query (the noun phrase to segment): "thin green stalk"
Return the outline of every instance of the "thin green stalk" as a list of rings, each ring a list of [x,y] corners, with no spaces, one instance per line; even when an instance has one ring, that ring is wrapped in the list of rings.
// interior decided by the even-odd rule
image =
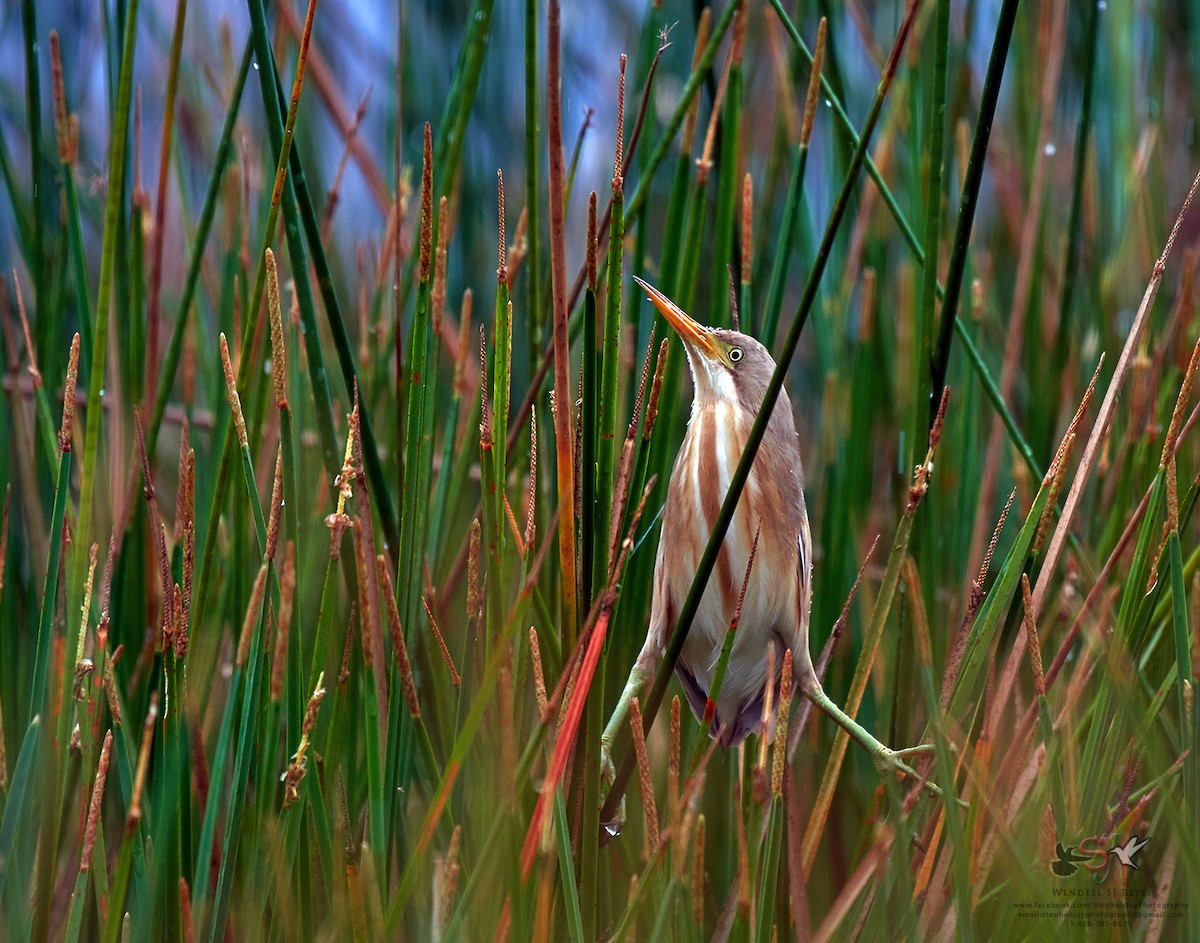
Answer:
[[[539,89],[540,77],[538,54],[538,0],[526,0],[524,28],[525,100],[525,125],[526,235],[528,246],[525,264],[525,310],[527,314],[529,363],[535,363],[545,343],[545,314],[541,305],[542,254],[540,204],[540,172]]]
[[[54,503],[49,530],[49,546],[44,587],[41,599],[41,607],[36,645],[32,687],[28,715],[31,720],[46,708],[48,677],[54,638],[52,625],[55,608],[58,602],[58,586],[65,508],[69,495],[69,484],[72,452],[69,447],[63,450],[60,457]],[[82,558],[86,558],[86,554],[78,554]]]
[[[37,53],[39,46],[37,33],[35,0],[22,0],[21,14],[25,67],[26,105],[26,118],[30,151],[31,199],[31,248],[30,268],[33,274],[35,290],[35,302],[39,310],[47,301],[45,281],[43,218],[40,205],[46,193],[41,150],[41,109],[39,63]],[[43,349],[50,335],[43,333],[41,338]],[[132,0],[131,20],[136,11],[136,0]]]
[[[153,232],[157,234],[153,240],[149,271],[146,316],[148,332],[146,340],[148,354],[144,362],[150,394],[154,392],[158,365],[161,313],[161,297],[165,220],[168,181],[170,173],[174,118],[183,36],[186,22],[187,0],[177,0],[168,63],[168,73],[164,104],[162,134],[159,156],[159,175],[155,207]]]
[[[581,452],[580,486],[581,502],[580,528],[581,548],[581,574],[580,597],[584,605],[590,606],[594,595],[594,588],[603,582],[603,572],[596,563],[604,530],[597,521],[602,492],[597,487],[597,440],[600,433],[598,414],[600,387],[599,376],[602,366],[598,350],[597,331],[597,288],[594,269],[595,196],[593,192],[589,215],[589,256],[593,261],[584,298],[582,367]]]
[[[784,216],[779,231],[759,339],[770,350],[774,345],[782,306],[784,287],[794,243],[795,233],[800,216],[804,176],[808,152],[808,143],[803,141],[797,147],[793,155],[789,185],[784,207]]]
[[[772,796],[770,803],[766,831],[767,840],[763,850],[759,875],[759,893],[757,905],[757,916],[756,939],[757,943],[770,943],[774,937],[775,920],[774,915],[775,895],[779,866],[779,858],[783,843],[784,809],[782,796]]]
[[[742,10],[734,30],[732,57],[721,119],[721,138],[717,168],[717,209],[710,295],[711,312],[709,323],[720,328],[730,326],[730,303],[729,268],[733,263],[735,221],[740,193],[740,176],[738,172],[741,141],[742,56],[747,12]]]
[[[126,11],[119,84],[108,157],[109,176],[96,313],[92,362],[88,375],[88,405],[75,547],[90,548],[97,476],[103,471],[98,460],[99,441],[103,411],[100,406],[106,366],[110,308],[118,241],[118,224],[125,192],[126,145],[132,89],[132,77],[139,0],[129,0]],[[88,554],[85,550],[76,554],[67,621],[67,663],[73,664],[81,609],[76,603],[81,597],[88,564]]]
[[[432,462],[432,451],[425,442],[426,408],[434,408],[426,399],[428,384],[427,364],[431,333],[433,250],[435,244],[433,191],[434,181],[431,128],[428,122],[425,127],[421,198],[419,286],[410,341],[407,380],[409,387],[403,446],[404,457],[399,530],[399,563],[396,592],[396,600],[406,639],[411,641],[422,580],[423,540],[422,518],[429,493],[421,491],[423,467]],[[412,773],[413,723],[397,697],[389,701],[385,785],[388,797],[387,838],[389,851],[402,821],[398,790],[407,788]],[[394,664],[391,671],[392,687],[398,682]]]
[[[119,372],[132,401],[141,403],[146,393],[146,327],[143,313],[145,309],[144,301],[146,241],[145,237],[149,224],[146,211],[144,193],[136,189],[123,240],[128,247],[122,255],[126,267],[118,271],[118,278],[124,271],[127,279],[127,300],[122,301],[120,284],[118,284],[118,311],[136,312],[138,316],[119,319],[117,335],[120,343],[117,353]]]
[[[245,810],[245,801],[251,766],[254,762],[257,749],[258,705],[261,680],[266,617],[267,608],[263,605],[253,624],[239,727],[239,731],[220,857],[220,864],[207,937],[210,943],[223,939],[233,885],[233,878],[241,829],[240,823]]]
[[[1193,667],[1191,659],[1192,638],[1189,624],[1188,603],[1186,596],[1183,560],[1178,526],[1174,526],[1168,536],[1168,560],[1171,572],[1172,612],[1172,623],[1174,631],[1176,675],[1176,685],[1178,701],[1181,750],[1186,751],[1192,747],[1191,734],[1187,720],[1189,709],[1188,702],[1194,693],[1187,688],[1193,682]]]
[[[511,372],[512,307],[508,299],[508,285],[501,279],[497,292],[494,325],[494,349],[492,381],[493,424],[500,429],[506,428],[509,411]],[[502,523],[505,516],[504,508],[508,475],[508,464],[505,437],[500,435],[493,441],[492,458],[494,467],[492,484],[495,490],[487,497],[494,501],[494,510],[499,527],[497,550],[498,561],[504,558],[506,542],[506,529]],[[502,578],[502,571],[496,574],[498,584]]]
[[[598,395],[599,440],[596,445],[596,519],[593,585],[599,587],[606,583],[609,564],[610,515],[615,484],[615,470],[618,463],[622,440],[618,432],[621,419],[617,387],[620,368],[622,274],[624,247],[624,196],[620,178],[614,178],[607,272],[602,360],[602,375]]]
[[[9,197],[17,241],[21,248],[27,255],[31,253],[32,240],[30,215],[20,200],[20,189],[8,147],[9,141],[8,136],[0,136],[0,176],[3,176],[5,187]]]
[[[468,479],[477,459],[478,451],[472,447],[472,438],[474,431],[478,429],[481,421],[482,401],[480,395],[472,395],[466,420],[462,425],[464,430],[459,442],[451,475],[449,490],[451,496],[463,495],[466,491]],[[472,512],[477,518],[481,512],[481,505],[476,505]],[[446,544],[441,559],[446,557],[452,545]],[[465,555],[466,546],[462,547]]]
[[[213,765],[210,771],[210,789],[201,824],[200,840],[196,848],[196,859],[191,886],[193,909],[196,914],[202,914],[207,904],[210,874],[210,865],[216,832],[217,818],[221,805],[221,785],[225,783],[229,761],[233,755],[234,725],[245,673],[244,665],[235,665],[216,742]]]
[[[92,316],[86,269],[86,257],[84,252],[78,193],[74,172],[77,142],[71,120],[64,113],[68,126],[59,130],[59,150],[65,202],[65,223],[71,279],[74,295],[79,332],[81,336],[81,359],[84,365],[90,364],[92,356]],[[61,69],[61,61],[58,50],[57,34],[51,33],[52,58],[56,71]],[[66,113],[65,92],[64,87],[62,106]],[[85,373],[83,379],[86,384],[88,378]]]
[[[443,532],[451,509],[456,504],[462,489],[452,487],[456,482],[456,471],[460,456],[458,449],[457,435],[464,383],[460,366],[456,364],[449,407],[443,419],[439,419],[438,423],[444,429],[437,488],[431,515],[429,519],[428,554],[432,567],[440,559],[443,548]],[[461,326],[460,343],[465,345],[470,334],[469,321]],[[465,301],[459,317],[470,318],[469,302]],[[459,364],[465,364],[466,350],[459,350]],[[429,419],[434,421],[434,410]]]
[[[552,340],[555,389],[562,398],[554,412],[556,472],[561,615],[560,632],[565,648],[574,644],[579,632],[579,613],[574,496],[576,488],[574,410],[569,406],[574,387],[570,375],[569,308],[566,281],[565,211],[566,196],[563,161],[562,119],[561,12],[558,0],[549,0],[547,16],[547,102],[548,124],[551,292],[552,300]]]
[[[556,792],[554,808],[554,826],[563,899],[565,906],[569,939],[574,943],[581,943],[588,938],[584,930],[581,906],[576,886],[574,867],[571,851],[570,832],[561,786]]]
[[[929,727],[932,732],[939,780],[943,784],[942,813],[952,850],[951,877],[957,907],[959,936],[968,942],[975,938],[972,915],[972,886],[969,873],[970,851],[965,833],[964,813],[953,796],[955,762],[933,676],[931,634],[927,613],[923,602],[919,577],[914,561],[909,557],[905,562],[905,576],[918,658],[918,675]],[[1045,747],[1049,750],[1054,741],[1047,738]],[[1044,691],[1040,700],[1045,701]]]
[[[941,386],[934,387],[932,383],[932,337],[936,316],[938,278],[937,264],[941,222],[944,133],[946,116],[947,72],[949,36],[949,0],[938,0],[935,16],[936,29],[934,70],[928,120],[929,140],[924,152],[928,170],[928,180],[925,193],[925,216],[924,263],[921,273],[921,291],[918,327],[917,362],[915,366],[914,391],[929,389],[936,402],[924,412],[916,401],[909,429],[910,452],[904,461],[905,468],[913,463],[917,443],[927,436],[936,415],[936,406],[941,396]],[[979,154],[981,165],[986,153],[987,137],[985,133]],[[929,419],[922,429],[922,411]],[[994,98],[990,103],[994,112]],[[981,109],[981,127],[984,113]],[[968,222],[967,239],[970,231]],[[965,257],[960,260],[965,265]]]
[[[947,273],[939,327],[930,365],[930,389],[929,422],[931,426],[945,383],[953,331],[957,321],[957,309],[967,266],[967,253],[986,162],[989,140],[1007,61],[1019,0],[1004,0],[998,16],[992,47],[981,93],[979,113],[963,185],[955,234]]]
[[[111,885],[111,893],[107,903],[107,913],[101,939],[103,943],[116,943],[124,919],[128,920],[129,915],[126,911],[126,898],[132,874],[135,892],[145,893],[145,865],[142,828],[143,808],[143,793],[151,745],[158,714],[158,691],[151,692],[147,715],[142,727],[142,739],[137,751],[137,773],[131,788],[115,875]]]
[[[1020,531],[1005,557],[991,588],[976,611],[976,615],[965,640],[961,662],[946,716],[958,717],[968,710],[967,699],[976,691],[977,681],[986,666],[993,638],[1007,612],[1025,567],[1036,530],[1049,494],[1049,486],[1043,485],[1036,495]]]
[[[369,844],[379,855],[384,855],[386,848],[386,806],[382,767],[379,716],[379,694],[373,667],[367,664],[362,674],[364,691],[362,699],[363,707],[363,730],[365,738],[369,832]],[[381,651],[377,657],[384,656]]]
[[[1072,197],[1067,231],[1057,329],[1051,358],[1050,381],[1046,388],[1056,390],[1060,389],[1072,332],[1072,310],[1078,273],[1083,196],[1089,137],[1092,120],[1101,0],[1092,0],[1087,5],[1084,45],[1083,81],[1072,171]]]
[[[13,849],[21,824],[33,821],[31,809],[27,807],[27,802],[32,803],[37,801],[37,790],[29,792],[30,779],[33,767],[38,755],[41,738],[40,714],[32,718],[26,731],[5,797],[4,813],[0,821],[0,901],[3,901],[9,866],[13,861]]]
[[[233,131],[237,120],[241,99],[253,56],[251,42],[249,38],[244,48],[224,121],[200,214],[195,226],[195,233],[176,317],[160,373],[154,408],[146,436],[148,454],[153,455],[162,421],[174,382],[183,346],[183,339],[198,281],[208,236],[215,216],[222,178],[232,150]]]

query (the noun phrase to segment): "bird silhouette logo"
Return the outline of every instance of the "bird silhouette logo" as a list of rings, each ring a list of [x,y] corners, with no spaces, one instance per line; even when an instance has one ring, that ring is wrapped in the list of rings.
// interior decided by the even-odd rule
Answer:
[[[1056,843],[1057,859],[1050,864],[1053,872],[1062,877],[1069,877],[1078,871],[1077,863],[1096,859],[1097,864],[1084,864],[1089,870],[1103,874],[1096,880],[1103,881],[1109,873],[1113,858],[1125,868],[1140,870],[1140,866],[1134,859],[1150,841],[1149,837],[1141,838],[1133,833],[1122,845],[1119,836],[1114,837],[1112,846],[1105,849],[1099,836],[1090,836],[1082,839],[1077,845],[1065,846],[1060,842]]]
[[[1065,877],[1074,874],[1078,869],[1076,863],[1086,860],[1088,856],[1075,855],[1075,845],[1065,848],[1060,841],[1056,846],[1056,853],[1059,859],[1052,863],[1052,868],[1055,873]]]
[[[1132,859],[1151,839],[1140,840],[1133,834],[1123,846],[1115,845],[1108,852],[1115,856],[1124,867],[1140,870],[1139,865]]]

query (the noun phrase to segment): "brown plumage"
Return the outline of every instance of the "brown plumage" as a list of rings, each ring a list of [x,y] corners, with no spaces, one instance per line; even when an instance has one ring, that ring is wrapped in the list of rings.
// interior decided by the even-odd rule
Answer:
[[[803,474],[790,400],[781,393],[675,670],[695,715],[702,717],[722,644],[735,609],[756,529],[761,538],[710,733],[727,746],[736,744],[760,726],[770,646],[775,646],[776,686],[784,649],[791,649],[798,679],[812,675],[807,640],[810,599],[810,534],[803,492]],[[651,619],[646,642],[637,662],[651,670],[664,649],[693,578],[776,364],[759,341],[735,331],[703,328],[651,287],[641,284],[684,341],[695,388],[690,423],[670,478],[655,571]]]

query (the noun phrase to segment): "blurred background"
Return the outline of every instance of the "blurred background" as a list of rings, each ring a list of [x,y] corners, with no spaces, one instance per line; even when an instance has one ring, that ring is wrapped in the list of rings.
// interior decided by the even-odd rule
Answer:
[[[1174,467],[1159,466],[1163,441],[1196,337],[1199,215],[1185,216],[1144,331],[1130,347],[1110,428],[1092,432],[1101,398],[1199,162],[1200,11],[1189,2],[747,2],[706,67],[692,71],[698,31],[723,22],[730,6],[698,0],[572,2],[562,8],[562,146],[568,163],[565,242],[568,288],[585,265],[589,193],[604,213],[612,192],[620,57],[627,55],[623,143],[631,152],[613,290],[602,238],[598,308],[611,299],[621,336],[602,362],[615,371],[616,460],[627,421],[638,430],[639,374],[663,370],[658,426],[639,440],[634,482],[657,480],[633,523],[634,495],[581,489],[566,497],[606,509],[631,528],[629,565],[589,705],[606,717],[646,630],[663,485],[686,424],[690,386],[674,339],[629,282],[644,275],[682,303],[700,322],[729,326],[734,279],[743,323],[778,355],[795,318],[806,319],[787,382],[799,432],[817,558],[811,634],[813,656],[840,625],[825,687],[841,702],[862,674],[861,720],[895,747],[934,728],[984,758],[976,779],[957,769],[969,855],[943,834],[937,811],[900,809],[853,746],[825,819],[808,814],[838,781],[831,723],[808,721],[789,787],[809,858],[788,846],[777,886],[800,936],[872,939],[902,922],[911,939],[950,938],[965,927],[1019,936],[1008,903],[1043,886],[1049,839],[1150,828],[1154,842],[1138,880],[1164,901],[1182,900],[1184,864],[1198,873],[1196,829],[1177,784],[1193,718],[1184,708],[1185,650],[1199,619],[1194,477],[1200,460],[1189,422]],[[163,435],[150,437],[173,575],[182,569],[179,453],[186,427],[197,461],[197,555],[212,557],[189,656],[186,722],[210,764],[234,751],[217,731],[252,713],[236,694],[238,636],[260,559],[253,510],[268,510],[276,448],[284,438],[270,393],[266,314],[242,344],[261,246],[279,254],[296,434],[296,668],[354,669],[320,741],[322,793],[306,799],[318,820],[376,855],[379,924],[420,938],[463,923],[430,887],[445,887],[448,822],[432,817],[437,858],[405,865],[481,688],[487,655],[468,613],[470,527],[498,523],[505,616],[542,635],[549,688],[567,667],[576,626],[566,626],[556,544],[527,595],[518,592],[534,556],[516,525],[532,496],[537,546],[552,534],[559,499],[549,389],[551,336],[545,2],[320,0],[314,20],[293,146],[305,173],[329,285],[315,266],[306,274],[317,299],[298,297],[284,230],[264,234],[278,154],[264,112],[257,57],[242,93],[236,75],[251,31],[247,5],[225,0],[187,3],[178,70],[171,72],[171,38],[185,3],[142,0],[137,15],[124,186],[109,242],[112,333],[103,383],[91,384],[125,1],[8,2],[0,9],[0,266],[5,408],[0,416],[0,486],[10,489],[0,561],[0,747],[15,757],[32,714],[38,622],[77,631],[88,541],[111,594],[111,646],[127,646],[114,671],[122,696],[140,721],[164,676],[153,643],[166,609],[140,484],[132,412],[159,395]],[[541,740],[528,644],[513,641],[516,687],[496,696],[450,803],[486,938],[511,903],[518,843],[532,814],[549,750]],[[331,562],[325,516],[333,509],[355,378],[374,424],[372,506],[359,505],[392,563],[429,729],[407,726],[394,665],[377,705],[364,679],[364,653],[343,643],[357,597]],[[736,892],[770,813],[750,799],[754,750],[713,760],[695,880],[703,898],[681,934],[706,933],[770,898]],[[654,870],[642,795],[630,790],[629,827],[599,871],[579,880],[587,928],[648,935],[673,903],[629,893],[632,877]],[[289,667],[284,711],[262,741],[246,845],[264,854],[285,824],[279,776],[299,740],[302,700],[312,688]],[[1080,476],[1067,551],[1043,573],[1044,542],[1021,541],[1041,483],[1099,364],[1097,395],[1084,412],[1057,505]],[[438,333],[417,313],[423,130],[433,131],[435,192],[448,200],[444,320]],[[55,437],[71,338],[83,333],[79,399],[90,386],[105,397],[100,449],[85,461],[81,418],[74,469],[61,493]],[[490,520],[480,423],[504,358],[503,302],[512,297],[510,414],[513,429],[497,492],[511,506]],[[1071,682],[1051,689],[1052,729],[1029,736],[1040,693],[1027,666],[1018,571],[1047,586],[1039,632]],[[233,892],[232,927],[278,930],[287,892],[321,883],[294,862]],[[218,482],[230,421],[217,335],[228,334],[252,432],[253,479]],[[908,502],[930,423],[931,358],[943,357],[952,391],[936,472],[918,515]],[[385,738],[384,764],[412,789],[400,799],[368,784],[370,708],[390,717],[390,730],[423,730],[430,756],[414,761],[412,741]],[[305,8],[284,0],[266,10],[284,101],[292,87]],[[9,932],[53,924],[78,864],[74,845],[40,878],[34,917],[11,916]],[[990,57],[1003,76],[977,191],[967,189]],[[853,155],[901,26],[911,26],[860,174]],[[350,891],[322,885],[301,926],[344,931]],[[933,678],[945,685],[944,718],[923,701],[914,623],[932,628]],[[129,899],[159,914],[152,884],[207,872],[203,854],[140,877]],[[78,119],[69,161],[57,141],[50,35],[57,34],[66,113]],[[95,743],[57,782],[62,809],[81,804],[95,770]],[[849,178],[845,221],[836,230],[811,306],[801,304],[828,221]],[[966,681],[955,676],[954,644],[986,622],[985,660]],[[825,79],[805,138],[809,55],[826,18]],[[572,308],[571,382],[601,367]],[[61,602],[44,598],[64,501],[71,540],[63,551]],[[653,783],[662,795],[671,746],[662,716],[649,737]],[[934,276],[962,285],[954,333],[939,334],[944,314]],[[514,936],[575,927],[557,903],[550,923],[513,913]],[[497,292],[498,223],[516,259],[510,295]],[[429,633],[439,620],[464,683],[450,686]],[[161,388],[147,382],[177,332],[177,368]],[[197,844],[208,796],[196,789],[182,817]],[[496,793],[510,799],[512,834],[493,846]],[[1169,589],[1166,532],[1180,538],[1179,587]],[[430,373],[410,385],[415,342],[429,341]],[[160,158],[168,86],[178,80],[165,168]],[[152,284],[161,292],[157,358],[148,342]],[[151,782],[187,778],[155,748]],[[109,800],[111,860],[129,796]],[[228,163],[214,176],[223,125],[236,108]],[[373,801],[388,805],[386,842],[375,841]],[[483,330],[489,395],[481,397],[476,335]],[[207,193],[215,200],[210,233],[197,249]],[[1129,925],[1148,942],[1165,932],[1143,917]],[[314,352],[324,350],[329,398],[315,379]],[[529,402],[537,406],[537,468],[532,469]],[[564,860],[538,859],[540,889]],[[1137,799],[1161,788],[1164,801],[1138,813]],[[955,253],[963,203],[977,205]],[[429,396],[416,431],[409,397]],[[191,264],[199,274],[178,332]],[[497,170],[504,174],[505,220],[499,218]],[[1097,456],[1082,466],[1083,445],[1093,434]],[[500,765],[522,755],[515,784]],[[20,860],[32,862],[37,843],[27,836]]]

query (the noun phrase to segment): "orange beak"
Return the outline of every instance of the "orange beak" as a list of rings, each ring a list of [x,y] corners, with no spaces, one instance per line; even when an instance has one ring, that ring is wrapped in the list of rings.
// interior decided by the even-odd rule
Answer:
[[[632,279],[641,286],[657,309],[685,342],[689,343],[700,351],[711,357],[717,357],[717,352],[712,340],[710,332],[687,314],[660,291],[635,275]]]

